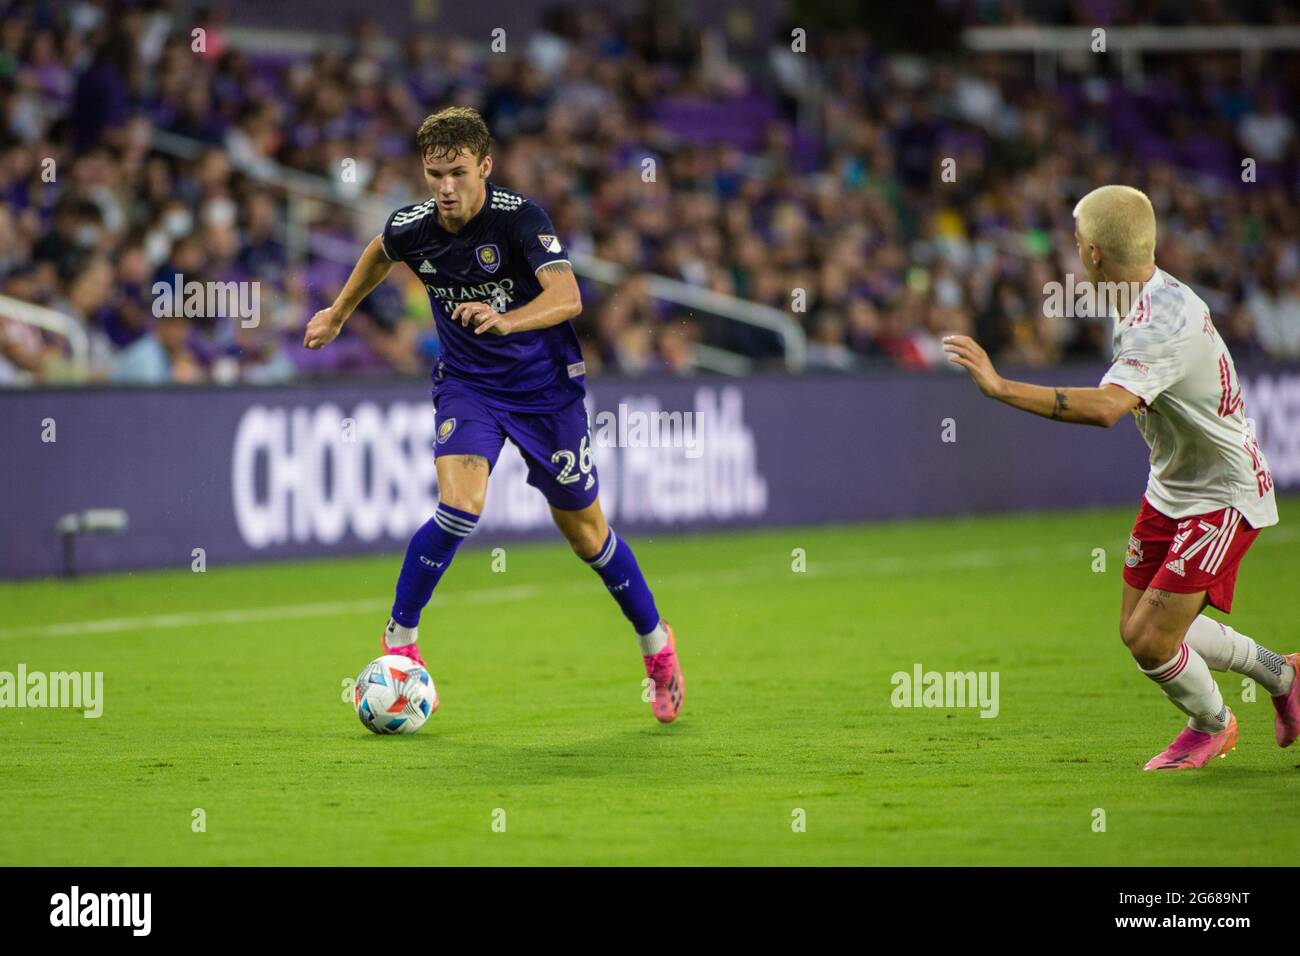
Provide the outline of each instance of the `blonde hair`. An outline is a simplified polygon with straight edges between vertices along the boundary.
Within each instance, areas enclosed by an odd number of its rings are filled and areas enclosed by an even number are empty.
[[[1132,187],[1121,185],[1106,185],[1093,190],[1080,200],[1073,211],[1078,233],[1083,240],[1099,247],[1104,257],[1121,266],[1138,266],[1153,262],[1156,242],[1156,221],[1153,207],[1147,195]]]

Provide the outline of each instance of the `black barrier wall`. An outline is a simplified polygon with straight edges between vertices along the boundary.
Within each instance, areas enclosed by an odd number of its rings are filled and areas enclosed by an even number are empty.
[[[204,548],[208,561],[235,562],[403,550],[410,533],[432,513],[437,494],[433,455],[434,419],[427,386],[417,382],[333,383],[292,387],[44,390],[0,394],[4,515],[0,543],[0,577],[59,574],[64,557],[56,526],[61,517],[93,508],[124,509],[130,519],[125,533],[86,537],[77,544],[81,571],[190,566],[193,548]],[[880,376],[673,380],[603,380],[590,385],[591,452],[610,522],[631,535],[1118,504],[1138,504],[1145,485],[1146,447],[1129,420],[1107,430],[1040,420],[982,398],[963,375],[884,374]],[[1300,488],[1300,369],[1259,366],[1241,369],[1244,397],[1279,490]],[[544,499],[524,481],[523,460],[508,445],[493,473],[483,519],[473,544],[554,535]],[[1104,368],[1078,367],[1023,377],[1066,385],[1096,384]]]

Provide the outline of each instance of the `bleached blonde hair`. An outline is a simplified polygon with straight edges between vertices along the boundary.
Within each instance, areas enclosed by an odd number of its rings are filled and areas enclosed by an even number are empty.
[[[1156,221],[1153,206],[1146,194],[1132,187],[1121,185],[1106,185],[1091,191],[1078,202],[1073,212],[1078,233],[1084,241],[1099,246],[1104,257],[1121,266],[1138,266],[1153,263],[1156,240]]]

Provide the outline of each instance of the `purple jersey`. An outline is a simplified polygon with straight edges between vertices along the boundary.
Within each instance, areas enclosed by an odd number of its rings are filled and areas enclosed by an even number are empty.
[[[585,395],[584,366],[578,339],[571,323],[501,336],[488,332],[479,335],[449,318],[458,305],[470,301],[485,302],[504,312],[526,304],[543,291],[535,271],[551,263],[568,261],[547,213],[534,202],[488,182],[485,203],[457,235],[449,232],[439,224],[436,199],[399,209],[390,216],[381,237],[387,258],[406,263],[424,283],[429,296],[442,352],[434,373],[435,395],[444,381],[466,386],[497,407],[515,412],[556,410]]]

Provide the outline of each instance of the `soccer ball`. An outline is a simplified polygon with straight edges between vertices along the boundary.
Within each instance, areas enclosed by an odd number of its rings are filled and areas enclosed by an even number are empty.
[[[427,670],[406,657],[398,655],[385,655],[368,664],[359,676],[354,687],[354,707],[362,724],[377,735],[415,733],[438,708],[438,698],[435,686]]]

